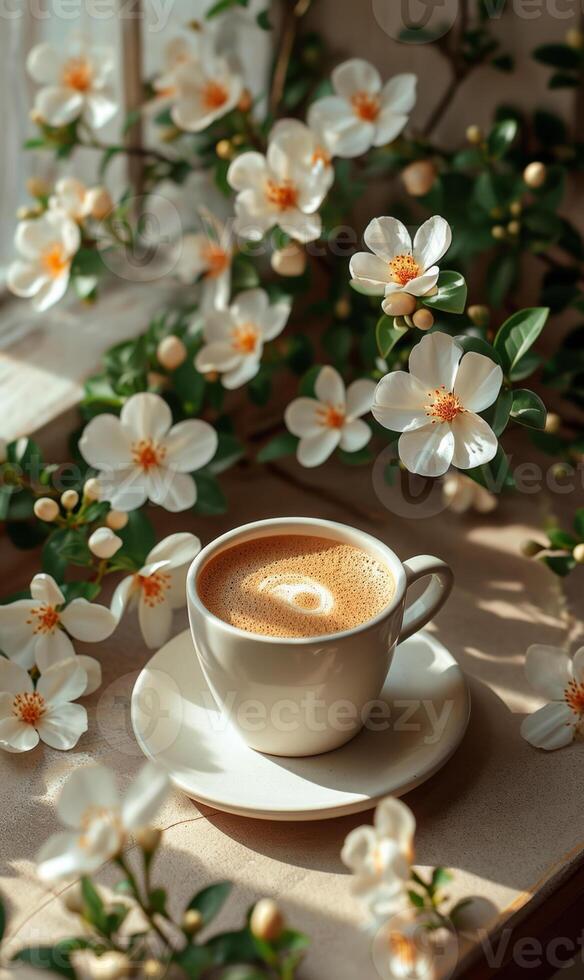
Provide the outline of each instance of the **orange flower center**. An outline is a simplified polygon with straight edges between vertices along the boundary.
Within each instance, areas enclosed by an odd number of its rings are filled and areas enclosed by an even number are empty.
[[[144,600],[148,606],[153,607],[165,601],[165,593],[169,590],[171,583],[171,578],[170,574],[159,570],[145,576],[138,574],[135,576],[137,586],[141,589]]]
[[[208,80],[201,90],[201,101],[204,107],[209,110],[217,109],[224,105],[228,98],[228,91],[224,85],[213,80]]]
[[[46,702],[42,695],[36,692],[26,692],[18,694],[14,697],[12,708],[13,714],[23,723],[36,727],[46,711]]]
[[[248,323],[236,327],[232,332],[232,347],[242,354],[251,354],[256,350],[258,339],[258,331],[254,324]]]
[[[82,848],[87,848],[94,843],[91,836],[91,832],[95,824],[99,824],[101,829],[105,829],[108,825],[115,831],[118,836],[120,849],[124,841],[125,834],[121,819],[121,815],[117,809],[105,807],[97,805],[91,805],[86,808],[81,817],[79,825],[81,832],[77,839],[77,844]]]
[[[312,156],[312,165],[315,166],[320,163],[327,167],[331,165],[331,157],[324,147],[319,145],[315,149]]]
[[[432,424],[439,422],[451,422],[460,414],[464,413],[465,409],[461,404],[459,398],[452,392],[447,392],[443,384],[440,388],[436,388],[434,392],[428,392],[428,397],[433,398],[433,402],[426,406],[426,415],[432,419]]]
[[[296,206],[298,197],[298,192],[296,187],[293,182],[289,180],[285,180],[279,183],[269,180],[266,187],[266,196],[269,202],[280,211],[284,211]]]
[[[573,678],[566,688],[564,693],[564,697],[566,702],[573,712],[580,715],[584,715],[584,684],[576,682]]]
[[[70,261],[65,255],[64,250],[61,244],[55,243],[43,251],[41,258],[41,263],[48,275],[52,278],[58,278],[70,267]]]
[[[378,117],[380,110],[380,102],[377,96],[361,91],[363,92],[356,92],[351,98],[351,102],[354,114],[360,119],[367,122],[374,122]]]
[[[135,465],[146,471],[154,467],[161,465],[166,455],[166,449],[162,446],[155,444],[152,439],[144,439],[132,444],[131,450]]]
[[[211,278],[218,277],[228,267],[230,259],[228,253],[218,245],[213,243],[208,243],[202,248],[203,258],[206,265],[206,269],[205,276]]]
[[[317,411],[320,424],[331,429],[341,429],[345,421],[345,411],[342,407],[330,405],[320,407]]]
[[[56,607],[44,604],[31,610],[32,618],[27,620],[27,625],[33,625],[33,632],[43,634],[52,633],[58,626],[60,622],[60,616]]]
[[[391,932],[388,941],[391,956],[404,969],[404,976],[411,975],[417,963],[417,951],[416,946],[412,939],[406,936],[403,933],[397,932]]]
[[[394,257],[389,263],[391,273],[393,281],[403,286],[415,278],[419,276],[422,271],[419,266],[415,261],[412,255],[408,254],[403,254]]]
[[[73,89],[79,92],[86,92],[91,86],[93,73],[91,65],[85,58],[71,58],[66,63],[62,72],[62,82],[65,87]]]

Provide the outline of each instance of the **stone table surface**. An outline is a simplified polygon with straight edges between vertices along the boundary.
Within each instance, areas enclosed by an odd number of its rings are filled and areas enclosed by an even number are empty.
[[[528,688],[523,669],[525,649],[534,641],[575,648],[581,638],[582,574],[578,569],[565,586],[544,567],[519,556],[519,542],[537,532],[545,512],[572,514],[582,494],[524,494],[507,497],[493,516],[457,516],[431,503],[410,505],[405,514],[390,491],[375,495],[369,470],[334,464],[310,473],[289,464],[290,481],[279,472],[251,468],[227,474],[222,480],[229,499],[229,514],[218,517],[155,514],[160,534],[186,528],[197,533],[205,543],[232,526],[272,515],[319,516],[357,525],[389,543],[402,559],[421,552],[437,554],[452,564],[456,578],[455,593],[430,627],[466,670],[473,700],[470,725],[460,748],[440,772],[406,797],[417,818],[416,859],[421,868],[441,864],[454,871],[453,896],[476,895],[488,900],[492,927],[525,912],[553,892],[565,874],[583,862],[582,769],[584,746],[578,743],[551,755],[534,750],[519,736],[522,717],[541,703]],[[277,896],[291,923],[311,934],[312,947],[300,974],[305,978],[367,980],[376,978],[361,912],[349,889],[350,879],[338,855],[348,830],[371,819],[371,813],[311,823],[269,822],[233,816],[198,805],[175,791],[159,816],[167,833],[157,867],[159,881],[171,883],[174,900],[185,899],[205,883],[229,877],[237,886],[217,925],[237,926],[250,902],[263,895]],[[13,946],[54,939],[68,930],[61,903],[35,877],[34,854],[42,842],[58,828],[54,802],[66,777],[77,766],[97,760],[114,767],[124,788],[143,761],[130,729],[129,704],[134,680],[149,658],[132,613],[98,650],[104,673],[102,688],[87,700],[90,726],[74,751],[61,753],[43,747],[23,756],[2,755],[0,780],[2,800],[0,840],[2,859],[0,890],[8,902]],[[1,547],[2,591],[5,595],[26,585],[37,568],[33,554],[14,551],[5,539]],[[186,614],[178,612],[174,632],[186,627]],[[102,872],[104,882],[114,880],[111,867]],[[83,651],[96,655],[96,644]]]

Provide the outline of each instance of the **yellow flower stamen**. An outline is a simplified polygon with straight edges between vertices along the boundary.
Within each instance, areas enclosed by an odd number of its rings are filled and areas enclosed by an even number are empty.
[[[170,589],[171,583],[171,577],[168,573],[158,570],[149,575],[145,576],[138,574],[135,577],[135,583],[137,587],[141,589],[144,600],[148,606],[153,607],[165,601],[166,596],[165,593]]]
[[[391,273],[393,281],[403,286],[420,275],[422,270],[411,254],[402,254],[394,257],[389,263]]]
[[[204,107],[210,111],[221,108],[227,102],[228,96],[228,90],[223,84],[210,79],[203,87],[201,91],[201,102]]]
[[[54,243],[44,250],[41,257],[41,263],[48,275],[52,278],[58,278],[70,267],[70,260],[65,255],[62,244]]]
[[[144,439],[132,444],[131,450],[134,463],[145,471],[160,465],[163,461],[166,455],[166,450],[164,446],[160,446],[154,443],[153,439]]]
[[[14,715],[23,723],[36,727],[46,711],[46,702],[42,695],[36,692],[24,692],[16,695],[13,700],[12,709]]]
[[[32,618],[26,620],[28,625],[33,625],[33,632],[43,634],[52,633],[60,622],[60,616],[56,607],[47,604],[43,604],[30,610]]]
[[[246,323],[235,328],[232,332],[232,347],[241,354],[252,354],[256,349],[259,337],[259,332],[253,323]]]
[[[329,404],[318,408],[317,414],[320,424],[325,427],[333,429],[338,429],[342,428],[345,422],[345,411],[343,407]]]
[[[266,186],[266,196],[269,202],[273,205],[280,211],[284,211],[296,206],[298,198],[298,192],[296,187],[293,182],[289,180],[285,180],[279,183],[269,179]]]
[[[378,97],[367,92],[361,91],[354,94],[351,98],[351,102],[354,114],[363,121],[369,122],[373,122],[378,118],[380,110],[380,101]]]
[[[229,255],[225,250],[215,243],[207,243],[202,250],[202,257],[206,267],[205,277],[214,278],[222,274],[229,264]]]
[[[433,392],[428,392],[428,397],[434,400],[426,406],[426,415],[432,420],[432,424],[446,422],[450,423],[460,414],[466,412],[457,395],[446,390],[444,384],[440,388],[436,388]]]
[[[62,72],[62,82],[65,87],[73,89],[79,92],[85,92],[89,90],[91,86],[93,78],[93,73],[91,65],[85,58],[71,58],[66,63]]]

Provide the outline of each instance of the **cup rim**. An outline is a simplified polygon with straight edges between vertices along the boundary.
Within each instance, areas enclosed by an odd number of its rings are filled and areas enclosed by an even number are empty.
[[[226,532],[207,544],[193,560],[187,572],[186,587],[188,604],[194,606],[200,615],[210,620],[218,627],[239,638],[275,645],[306,646],[338,640],[364,632],[391,616],[401,604],[406,588],[406,575],[401,560],[389,547],[369,533],[343,523],[325,519],[299,516],[267,518],[241,525]],[[196,586],[196,579],[201,568],[216,551],[236,542],[241,535],[273,528],[276,535],[279,528],[288,528],[294,525],[303,525],[324,531],[328,530],[363,540],[380,555],[389,568],[394,581],[394,592],[389,603],[373,617],[349,629],[325,634],[302,637],[274,636],[247,631],[226,622],[209,610],[200,599]]]

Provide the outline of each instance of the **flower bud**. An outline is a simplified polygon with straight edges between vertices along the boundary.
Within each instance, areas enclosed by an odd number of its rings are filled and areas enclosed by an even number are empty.
[[[8,445],[7,440],[0,436],[0,464],[6,462],[7,458],[7,447]]]
[[[88,190],[86,197],[87,208],[92,218],[99,221],[103,220],[113,209],[114,203],[108,190],[101,186],[97,186]]]
[[[532,539],[525,539],[520,546],[520,550],[522,555],[529,558],[534,557],[542,551],[545,546]]]
[[[86,500],[91,501],[96,501],[100,499],[101,487],[100,489],[99,481],[95,478],[90,478],[85,483],[83,489],[83,495]]]
[[[545,432],[551,434],[555,434],[559,432],[561,425],[561,420],[560,416],[555,413],[551,412],[547,413],[545,425]]]
[[[249,112],[252,106],[252,98],[249,90],[245,89],[242,93],[238,102],[237,105],[238,110],[244,113]]]
[[[76,490],[71,489],[66,491],[61,495],[60,502],[62,507],[68,511],[72,511],[77,505],[79,501],[79,495]]]
[[[110,510],[105,519],[107,527],[114,531],[122,530],[127,525],[129,518],[126,512],[115,510]]]
[[[87,972],[92,980],[121,980],[129,975],[131,965],[127,955],[121,952],[111,950],[98,957],[92,954],[92,958],[88,966]]]
[[[26,189],[30,196],[36,198],[42,198],[48,196],[51,190],[49,183],[41,177],[31,177],[26,182]]]
[[[65,890],[61,895],[61,900],[66,909],[71,913],[80,915],[83,911],[84,905],[81,883],[77,881]]]
[[[499,225],[494,225],[491,230],[492,237],[497,240],[503,240],[506,236],[506,230],[503,226]]]
[[[390,316],[398,317],[399,316],[409,316],[415,311],[417,304],[416,298],[408,293],[400,292],[396,292],[387,297],[383,305],[384,311]]]
[[[521,215],[523,208],[522,202],[517,200],[510,203],[509,209],[510,213],[515,217]]]
[[[250,919],[250,929],[252,933],[256,938],[269,942],[277,940],[283,931],[284,925],[284,918],[276,902],[273,899],[265,898],[259,901],[253,909]]]
[[[147,383],[149,388],[163,388],[167,386],[168,380],[166,376],[159,372],[153,371],[149,371],[147,374]]]
[[[402,171],[401,178],[407,193],[415,197],[426,195],[431,189],[437,177],[437,170],[435,164],[429,160],[419,160],[411,163]]]
[[[158,960],[152,958],[144,961],[142,965],[142,976],[148,980],[161,980],[167,974],[167,967]]]
[[[204,374],[205,379],[210,383],[215,383],[219,378],[219,372],[216,370],[210,370]]]
[[[531,188],[534,189],[540,188],[545,182],[547,177],[547,171],[546,166],[541,162],[535,161],[526,166],[523,172],[523,179],[526,185]]]
[[[577,28],[571,28],[566,31],[565,40],[567,45],[575,50],[580,50],[584,49],[584,33]]]
[[[469,318],[474,325],[478,327],[487,327],[490,321],[490,311],[488,307],[484,305],[472,305],[468,307],[467,312]]]
[[[32,108],[29,113],[29,117],[30,121],[37,125],[41,125],[44,123],[44,119],[42,115],[37,108]]]
[[[574,549],[572,554],[576,562],[580,564],[584,564],[584,543],[579,543]]]
[[[161,840],[162,833],[159,828],[148,826],[137,829],[134,835],[137,843],[147,854],[151,854],[155,852]]]
[[[164,143],[169,144],[175,141],[181,134],[181,130],[174,126],[170,126],[162,129],[158,131],[158,137],[160,141]]]
[[[123,545],[122,541],[109,527],[100,527],[93,532],[88,541],[88,546],[93,555],[101,559],[111,559]]]
[[[291,243],[275,251],[271,257],[271,265],[273,270],[278,274],[285,277],[294,277],[302,275],[305,270],[307,261],[305,251],[301,246],[296,243]]]
[[[334,312],[335,316],[339,319],[347,319],[350,315],[351,311],[351,307],[350,300],[346,297],[341,297],[336,303],[334,307]]]
[[[477,124],[468,126],[466,133],[466,138],[468,142],[472,145],[477,145],[481,143],[483,139],[483,134],[481,129]]]
[[[191,936],[195,935],[201,928],[203,924],[203,917],[200,911],[193,909],[187,909],[182,918],[181,926],[182,930],[186,935]]]
[[[218,157],[223,160],[229,160],[233,158],[234,154],[233,147],[229,139],[221,139],[216,145],[215,149]]]
[[[431,311],[425,308],[422,308],[413,314],[413,322],[416,327],[424,331],[430,329],[434,323],[434,317]]]
[[[157,358],[162,367],[166,370],[170,371],[174,371],[184,363],[188,355],[187,349],[183,341],[178,337],[174,335],[170,335],[163,338],[159,343],[157,349]]]
[[[521,229],[521,225],[519,221],[515,220],[509,222],[507,226],[507,231],[511,236],[516,237],[520,234]]]
[[[34,219],[38,217],[42,214],[42,208],[36,205],[34,206],[24,206],[17,208],[16,215],[17,220],[21,221]]]
[[[35,516],[40,520],[50,523],[54,521],[58,516],[60,512],[59,506],[56,501],[50,498],[44,497],[36,500],[33,508]]]

